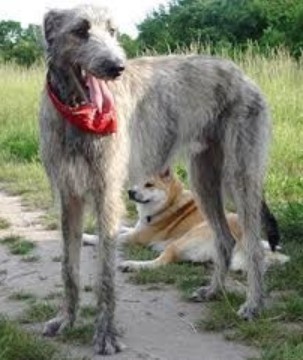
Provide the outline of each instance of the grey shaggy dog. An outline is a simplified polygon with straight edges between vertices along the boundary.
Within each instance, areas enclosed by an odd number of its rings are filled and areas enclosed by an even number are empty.
[[[42,98],[40,117],[42,159],[51,182],[60,194],[64,254],[62,264],[62,272],[65,289],[65,302],[59,314],[45,325],[44,333],[51,336],[74,324],[79,302],[79,266],[84,205],[88,194],[93,196],[98,226],[99,251],[97,291],[98,314],[94,339],[95,351],[100,354],[111,354],[121,350],[114,321],[115,300],[114,281],[114,242],[122,209],[121,190],[129,174],[130,181],[136,183],[166,167],[181,150],[187,159],[191,187],[207,216],[216,236],[217,260],[210,286],[199,288],[193,296],[194,300],[209,300],[222,290],[234,243],[224,213],[223,193],[231,195],[237,207],[245,235],[244,241],[248,262],[248,283],[247,300],[240,308],[239,315],[248,320],[258,313],[262,304],[263,253],[259,243],[261,198],[270,132],[270,124],[266,103],[258,87],[242,73],[236,65],[229,61],[210,57],[194,55],[189,56],[177,55],[139,58],[126,62],[124,54],[116,39],[116,29],[107,10],[103,7],[83,6],[70,10],[54,10],[47,13],[44,20],[44,29],[48,70],[48,81],[62,102],[73,106],[90,100],[83,76],[83,72],[106,82],[115,102],[118,120],[118,130],[116,134],[102,136],[82,131],[65,120],[56,109],[45,90]]]

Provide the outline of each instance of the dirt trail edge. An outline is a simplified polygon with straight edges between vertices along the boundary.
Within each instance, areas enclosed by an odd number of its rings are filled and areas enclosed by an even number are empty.
[[[258,351],[245,346],[224,340],[220,334],[201,333],[196,331],[194,324],[205,309],[201,304],[194,304],[183,302],[178,292],[168,287],[152,290],[147,287],[134,285],[128,282],[128,275],[117,271],[116,279],[118,300],[116,316],[119,328],[123,329],[122,343],[127,347],[122,353],[106,358],[112,360],[240,360],[258,356]],[[0,237],[11,235],[21,235],[38,244],[34,252],[40,259],[35,262],[25,262],[18,256],[11,255],[5,246],[0,245],[0,312],[12,317],[16,317],[24,310],[25,302],[8,300],[9,295],[20,290],[33,293],[41,298],[62,289],[60,263],[53,260],[61,254],[61,245],[60,234],[56,231],[46,231],[40,222],[43,211],[28,212],[22,205],[20,197],[10,196],[0,190],[0,216],[8,220],[11,225],[9,229],[0,230]],[[81,259],[81,289],[86,285],[93,286],[96,262],[94,247],[83,247]],[[85,356],[90,360],[105,359],[100,356],[93,356],[92,346],[74,347],[70,345],[69,350],[77,356]],[[81,291],[81,305],[95,304],[93,294]]]

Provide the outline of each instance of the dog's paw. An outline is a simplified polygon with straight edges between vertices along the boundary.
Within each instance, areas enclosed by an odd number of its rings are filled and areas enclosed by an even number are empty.
[[[104,332],[96,334],[95,333],[94,340],[94,350],[96,354],[101,355],[112,355],[116,353],[121,352],[125,347],[124,345],[120,343],[117,339],[117,335],[113,333],[109,332]]]
[[[125,261],[121,262],[118,266],[118,270],[120,270],[122,272],[130,272],[135,270],[135,266],[134,268],[133,263],[135,262],[131,261]]]
[[[51,337],[62,334],[62,332],[68,328],[72,327],[73,324],[70,320],[63,316],[58,316],[50,320],[44,325],[43,334],[44,336]]]
[[[237,313],[239,317],[247,321],[250,321],[257,317],[260,313],[261,306],[253,305],[252,306],[249,302],[245,302],[240,308]]]
[[[214,300],[218,298],[219,296],[219,295],[218,291],[214,289],[210,286],[203,286],[193,292],[189,299],[190,300],[194,302],[201,302]]]

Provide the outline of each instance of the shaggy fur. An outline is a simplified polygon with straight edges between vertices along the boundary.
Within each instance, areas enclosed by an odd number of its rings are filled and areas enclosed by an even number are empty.
[[[85,200],[88,194],[93,195],[98,223],[99,247],[99,257],[97,291],[98,316],[94,341],[96,353],[109,354],[120,351],[114,322],[115,297],[114,292],[114,240],[121,212],[121,189],[128,173],[131,182],[137,183],[150,175],[161,171],[182,150],[187,159],[192,188],[214,231],[217,252],[216,265],[213,277],[209,286],[198,289],[195,296],[196,300],[209,300],[222,290],[234,243],[234,239],[229,230],[223,209],[223,187],[234,199],[243,229],[248,271],[248,284],[247,299],[239,311],[240,316],[249,319],[258,313],[262,304],[263,253],[259,243],[260,227],[261,196],[270,132],[270,125],[265,101],[258,87],[250,80],[231,61],[196,55],[188,56],[178,55],[140,58],[126,62],[123,52],[115,38],[115,29],[107,9],[90,6],[84,6],[69,10],[50,11],[45,15],[44,28],[48,69],[48,79],[62,101],[72,106],[87,101],[86,89],[81,82],[82,69],[100,79],[106,80],[115,100],[118,118],[118,133],[104,137],[82,132],[68,123],[56,110],[45,92],[42,97],[40,117],[41,150],[43,162],[52,184],[59,191],[62,209],[62,229],[64,244],[64,251],[62,271],[65,289],[65,303],[59,315],[45,325],[45,334],[53,335],[74,323],[79,303],[79,265],[82,222]]]

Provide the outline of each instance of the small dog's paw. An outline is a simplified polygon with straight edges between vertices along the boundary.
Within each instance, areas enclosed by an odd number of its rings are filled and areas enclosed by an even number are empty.
[[[240,308],[237,313],[239,317],[245,320],[250,321],[257,317],[260,313],[260,306],[254,305],[249,304],[251,303],[245,302]]]
[[[118,266],[118,270],[120,270],[122,272],[129,272],[134,271],[134,267],[132,266],[133,262],[131,261],[125,261],[121,262]]]
[[[50,320],[44,325],[43,334],[44,336],[51,337],[61,334],[66,329],[70,327],[72,327],[72,322],[65,317],[63,316],[59,316]]]
[[[101,355],[112,355],[116,353],[120,352],[126,347],[120,343],[117,339],[115,334],[105,332],[107,333],[100,333],[95,335],[94,340],[94,349],[96,354]]]
[[[203,286],[193,292],[189,299],[194,302],[201,302],[213,300],[218,298],[218,291],[213,289],[211,286]]]

